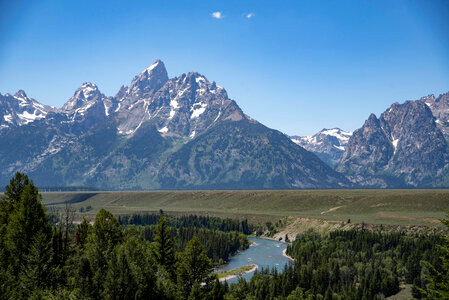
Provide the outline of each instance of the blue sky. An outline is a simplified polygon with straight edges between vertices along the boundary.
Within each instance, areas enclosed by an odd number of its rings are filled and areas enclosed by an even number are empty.
[[[336,1],[83,1],[42,0],[38,1],[0,1],[0,93],[13,93],[23,88],[28,95],[43,103],[60,107],[83,82],[90,81],[97,84],[105,95],[114,95],[122,85],[128,85],[134,76],[158,58],[164,61],[171,78],[190,71],[197,71],[226,88],[230,97],[235,100],[247,114],[268,126],[290,134],[309,135],[323,128],[339,127],[346,130],[353,130],[360,127],[372,111],[378,115],[396,101],[401,102],[433,93],[438,95],[449,91],[449,0],[415,1]]]

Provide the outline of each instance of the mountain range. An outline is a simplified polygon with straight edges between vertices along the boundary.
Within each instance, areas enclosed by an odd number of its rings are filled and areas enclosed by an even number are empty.
[[[449,93],[437,97],[430,95],[417,100],[394,104],[378,117],[372,113],[363,126],[352,133],[336,128],[323,130],[312,136],[289,136],[265,126],[245,114],[233,99],[229,98],[225,89],[197,72],[191,72],[169,79],[164,63],[158,60],[131,80],[129,86],[122,86],[114,96],[105,96],[94,83],[83,83],[61,108],[46,106],[29,97],[21,90],[14,94],[0,95],[0,184],[6,184],[16,171],[26,172],[40,186],[86,186],[114,190],[153,189],[242,189],[335,188],[369,187],[380,188],[407,187],[449,187]]]
[[[336,188],[347,186],[349,182],[345,177],[321,161],[317,156],[292,142],[289,137],[278,131],[268,128],[245,114],[235,102],[229,98],[225,89],[198,73],[192,72],[169,79],[163,62],[158,60],[133,78],[129,86],[122,86],[115,96],[105,96],[94,83],[85,82],[64,105],[58,109],[41,104],[20,91],[13,96],[9,94],[0,96],[0,183],[4,184],[17,171],[26,172],[38,185],[53,186],[92,186],[105,189],[205,189],[282,188]]]

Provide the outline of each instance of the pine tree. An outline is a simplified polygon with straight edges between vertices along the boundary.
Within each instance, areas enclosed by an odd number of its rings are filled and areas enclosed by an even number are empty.
[[[200,284],[205,283],[204,287],[205,289],[209,288],[214,278],[211,274],[213,270],[213,265],[211,259],[207,257],[204,246],[203,246],[198,238],[196,236],[188,242],[184,252],[178,253],[178,281],[181,285],[186,296],[189,295],[195,283]]]
[[[442,236],[442,245],[438,245],[440,256],[442,262],[441,269],[439,269],[428,262],[425,263],[429,273],[427,278],[430,282],[428,288],[427,299],[449,299],[449,236]],[[442,219],[440,220],[449,230],[449,219]],[[449,211],[447,214],[448,218],[449,216]]]
[[[35,237],[40,233],[44,234],[46,243],[51,241],[51,226],[44,207],[40,202],[41,198],[36,187],[31,183],[23,190],[20,202],[16,204],[17,208],[10,214],[8,225],[6,229],[6,246],[10,253],[12,258],[11,262],[15,267],[20,268],[20,267],[25,255],[29,254],[29,247],[33,242]]]
[[[31,183],[27,175],[24,174],[19,172],[16,172],[15,176],[10,180],[10,184],[5,187],[5,192],[2,198],[2,200],[13,204],[18,203],[25,188]]]
[[[94,225],[92,230],[88,237],[88,241],[86,245],[86,254],[90,262],[93,272],[93,276],[92,280],[93,286],[93,294],[94,298],[98,298],[101,296],[103,289],[108,267],[108,262],[113,254],[115,248],[123,239],[123,234],[121,226],[116,218],[109,212],[104,209],[101,209],[96,216]]]
[[[92,227],[88,220],[84,217],[83,216],[83,221],[79,224],[77,226],[75,230],[75,244],[78,248],[80,251],[84,250],[84,247],[87,241],[88,236],[92,229]]]
[[[89,259],[85,256],[81,256],[77,261],[74,278],[75,282],[76,293],[80,299],[89,299],[93,297],[94,293],[93,277],[93,273]]]
[[[212,300],[222,300],[224,299],[225,289],[221,283],[219,281],[217,277],[209,294],[210,296],[208,297]]]
[[[29,296],[31,291],[39,290],[43,290],[49,287],[53,276],[51,261],[51,245],[48,241],[48,237],[42,232],[36,234],[30,247],[29,253],[24,258],[24,266],[19,275],[19,279],[21,287],[20,289],[24,294],[24,296]]]
[[[189,295],[188,300],[200,300],[204,299],[203,293],[201,289],[200,284],[196,283],[195,283]]]
[[[39,283],[39,285],[49,284],[49,274],[51,270],[48,265],[49,260],[51,253],[51,245],[50,247],[52,232],[51,225],[45,211],[45,207],[41,203],[41,196],[31,180],[30,182],[24,174],[17,173],[15,178],[11,180],[10,185],[6,187],[6,192],[2,201],[8,201],[8,205],[12,204],[12,209],[9,213],[7,222],[2,229],[2,251],[1,255],[2,265],[7,267],[1,270],[7,270],[6,273],[2,271],[6,283],[3,283],[2,290],[6,288],[14,293],[14,290],[20,293],[23,289],[23,285],[27,282]],[[25,280],[18,280],[19,276],[25,276]],[[22,287],[17,285],[22,284]]]
[[[128,263],[124,249],[122,246],[118,246],[110,258],[108,267],[107,271],[107,275],[105,279],[104,286],[103,299],[133,299],[138,287],[134,278],[131,270]]]
[[[175,264],[174,245],[173,241],[171,238],[171,232],[168,226],[168,222],[165,217],[161,217],[157,226],[156,227],[156,233],[154,241],[151,245],[151,252],[154,258],[156,264],[165,268],[169,273],[173,275],[174,268]]]
[[[21,196],[24,190],[30,183],[28,176],[25,175],[19,172],[17,172],[14,177],[10,180],[10,184],[5,187],[5,191],[4,195],[0,198],[0,270],[5,270],[9,263],[9,254],[6,247],[6,232],[8,224],[10,219],[10,215],[18,205],[21,199]]]

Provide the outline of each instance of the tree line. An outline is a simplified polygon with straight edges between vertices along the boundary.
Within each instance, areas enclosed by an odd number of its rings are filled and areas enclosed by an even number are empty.
[[[225,232],[232,232],[230,231],[240,232],[247,235],[253,233],[255,229],[254,225],[248,223],[247,219],[241,220],[226,218],[223,219],[218,217],[204,216],[193,215],[173,216],[168,215],[164,217],[167,219],[170,226],[178,228],[183,227],[189,227],[213,229]],[[121,216],[117,217],[121,225],[154,225],[158,223],[160,218],[165,215],[161,209],[160,214],[137,214]]]
[[[174,251],[182,251],[193,237],[197,237],[201,242],[204,245],[207,256],[212,259],[214,264],[222,264],[227,262],[230,257],[240,251],[247,249],[249,246],[249,241],[246,235],[235,231],[225,232],[213,229],[199,228],[191,226],[187,227],[178,227],[180,228],[169,227],[170,237],[174,242]],[[133,227],[141,232],[144,238],[149,242],[153,242],[157,232],[157,225],[151,225],[149,226],[145,226]],[[164,216],[158,220],[163,220]]]

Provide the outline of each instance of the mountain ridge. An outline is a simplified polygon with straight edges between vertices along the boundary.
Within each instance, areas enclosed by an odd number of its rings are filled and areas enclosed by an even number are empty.
[[[40,185],[93,186],[109,189],[213,189],[252,188],[336,188],[348,185],[346,178],[331,169],[316,156],[290,141],[284,134],[263,125],[244,114],[235,101],[229,98],[225,89],[197,72],[185,73],[169,79],[163,62],[158,60],[131,80],[129,87],[122,86],[114,97],[103,95],[95,84],[88,82],[83,83],[60,109],[52,109],[43,117],[7,130],[0,138],[0,161],[0,181],[5,182],[13,172],[20,170],[29,173]],[[11,147],[20,151],[6,153]]]
[[[394,103],[377,118],[374,114],[371,114],[365,123],[360,129],[356,130],[349,141],[344,154],[336,170],[347,175],[351,182],[368,187],[437,187],[440,183],[447,187],[449,182],[445,178],[449,161],[449,153],[447,139],[446,123],[448,111],[440,108],[449,106],[449,92],[436,98],[432,95],[414,101],[410,100],[403,103]]]
[[[94,83],[85,81],[59,109],[45,105],[29,97],[21,90],[14,94],[0,95],[0,184],[5,184],[15,171],[27,172],[41,185],[88,186],[109,189],[232,189],[336,188],[351,187],[390,188],[449,187],[449,93],[393,104],[378,117],[372,113],[361,127],[352,133],[336,128],[324,129],[312,136],[289,136],[263,125],[244,113],[235,101],[229,98],[225,89],[198,72],[190,72],[169,78],[163,62],[157,59],[153,64],[132,78],[128,86],[123,85],[114,96],[105,96]]]

